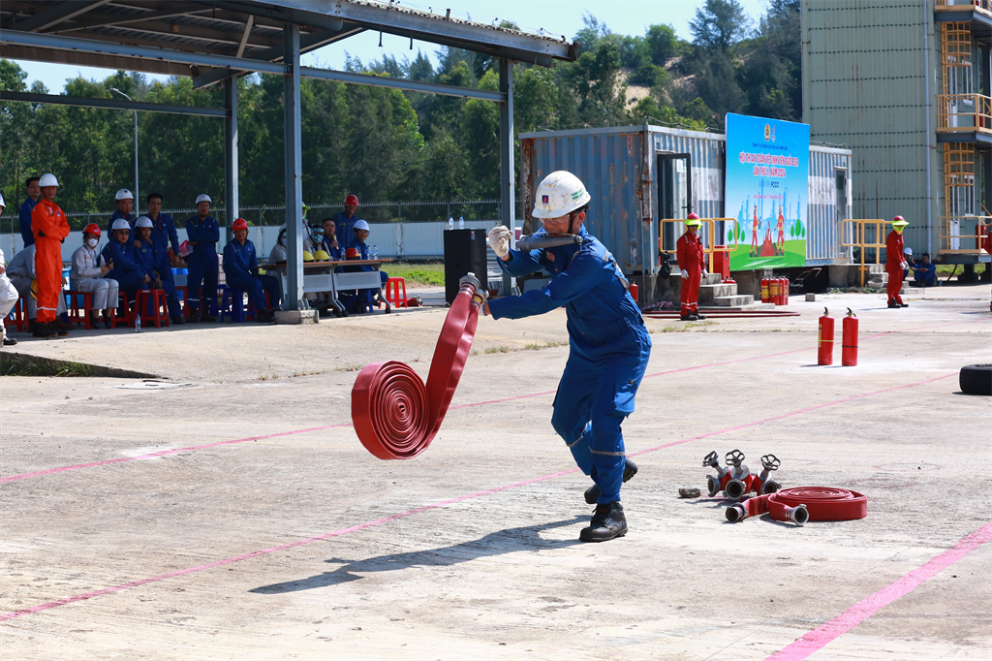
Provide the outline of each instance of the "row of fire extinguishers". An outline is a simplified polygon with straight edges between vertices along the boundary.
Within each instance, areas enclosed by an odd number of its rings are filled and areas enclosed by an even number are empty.
[[[856,366],[858,361],[858,319],[849,307],[842,323],[842,366]],[[825,308],[824,315],[819,318],[818,347],[818,365],[833,365],[833,360],[835,319],[829,315],[829,310]]]
[[[788,305],[790,292],[790,283],[788,278],[765,278],[761,280],[761,303],[772,303],[775,305]]]

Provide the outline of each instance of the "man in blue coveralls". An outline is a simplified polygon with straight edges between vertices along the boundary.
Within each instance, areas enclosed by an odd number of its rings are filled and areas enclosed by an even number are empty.
[[[136,247],[136,254],[138,262],[145,274],[151,279],[145,288],[150,289],[161,289],[165,292],[168,311],[172,324],[181,325],[185,323],[182,314],[174,282],[171,276],[171,267],[168,253],[166,249],[156,246],[152,240],[153,232],[153,221],[146,216],[141,216],[135,220]]]
[[[336,233],[339,245],[345,250],[353,240],[353,231],[354,225],[358,218],[356,214],[359,206],[359,201],[357,195],[349,194],[344,201],[344,211],[339,212],[332,217],[336,225]]]
[[[170,259],[170,267],[174,257],[179,255],[179,245],[178,234],[173,219],[170,215],[161,212],[163,200],[161,193],[153,192],[147,196],[146,200],[148,209],[146,216],[153,222],[151,237],[151,242],[157,249],[167,253],[171,243],[172,255]]]
[[[135,247],[130,237],[131,232],[129,222],[123,218],[118,218],[112,227],[112,237],[101,253],[104,260],[111,268],[106,277],[117,281],[120,291],[125,293],[125,298],[130,310],[135,301],[137,290],[149,283],[151,279],[144,271],[140,264]]]
[[[276,278],[268,275],[259,275],[255,245],[248,238],[248,225],[246,220],[238,217],[232,225],[235,240],[230,242],[225,246],[223,264],[228,286],[247,292],[250,304],[255,308],[256,321],[260,323],[274,323],[273,311],[279,308],[281,303],[281,284]],[[266,292],[268,296],[268,305],[266,301]]]
[[[219,224],[209,214],[211,199],[207,194],[201,194],[196,198],[197,214],[186,221],[188,240],[191,252],[188,258],[189,321],[196,321],[197,314],[201,307],[200,287],[203,282],[202,310],[199,314],[199,322],[215,322],[216,318],[209,314],[211,304],[216,299],[219,271],[216,245],[219,240]]]
[[[628,532],[620,495],[621,484],[636,474],[637,466],[626,458],[620,423],[634,411],[634,397],[646,369],[652,344],[637,305],[627,291],[628,284],[611,254],[599,240],[589,234],[583,224],[591,197],[577,176],[562,170],[547,175],[536,191],[533,216],[542,220],[544,227],[535,234],[578,234],[583,243],[525,252],[509,249],[510,230],[500,225],[489,233],[489,243],[500,260],[501,268],[511,275],[523,275],[545,268],[553,277],[545,288],[489,301],[484,310],[495,318],[515,319],[549,312],[564,305],[567,311],[570,353],[553,406],[552,425],[570,449],[578,466],[595,481],[585,494],[586,502],[597,505],[589,526],[580,532],[580,541],[595,542],[611,540]]]
[[[131,212],[133,208],[133,195],[128,189],[120,189],[115,194],[116,209],[109,219],[107,229],[108,235],[113,236],[113,227],[116,220],[123,219],[127,221],[130,229],[133,231],[134,226],[131,217]],[[132,241],[136,238],[132,236]]]
[[[28,197],[22,204],[19,210],[19,215],[20,231],[24,244],[24,248],[31,246],[35,241],[32,228],[31,217],[34,208],[41,196],[40,179],[37,175],[27,178],[25,186]]]

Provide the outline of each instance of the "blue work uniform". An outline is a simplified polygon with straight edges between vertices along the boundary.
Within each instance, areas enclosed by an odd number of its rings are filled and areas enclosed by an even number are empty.
[[[115,221],[120,218],[127,221],[131,232],[131,240],[134,241],[134,224],[129,214],[124,214],[118,208],[111,216],[108,222],[107,231],[109,237],[114,237],[112,227]]]
[[[366,310],[371,304],[378,291],[373,289],[342,291],[339,298],[347,310],[360,311]],[[365,260],[370,259],[368,245],[354,237],[347,247],[355,249],[360,253],[358,259]],[[370,272],[376,270],[372,265],[355,265],[351,266],[338,267],[339,272]],[[380,270],[380,287],[384,287],[388,277],[387,273]]]
[[[328,253],[332,261],[339,261],[345,259],[345,252],[340,241],[338,241],[338,246],[334,247],[330,245],[333,240],[329,237],[325,236],[322,241],[320,247]]]
[[[172,216],[160,212],[157,218],[153,218],[149,215],[146,216],[151,220],[153,224],[151,236],[151,241],[155,246],[157,250],[167,251],[170,243],[174,254],[179,255],[179,244],[178,235]]]
[[[515,319],[541,314],[566,306],[570,352],[553,406],[552,425],[570,449],[577,464],[600,488],[599,505],[618,501],[626,459],[621,422],[634,411],[634,398],[647,366],[652,344],[638,307],[626,289],[626,281],[612,256],[602,243],[581,227],[582,245],[571,245],[527,252],[511,250],[512,259],[508,262],[500,261],[501,268],[512,276],[520,276],[545,268],[553,278],[543,289],[489,301],[489,308],[494,319],[506,318]]]
[[[921,262],[914,267],[914,283],[918,286],[929,287],[936,286],[936,265],[932,263],[925,265]]]
[[[235,239],[225,246],[223,254],[223,265],[228,286],[246,292],[249,296],[249,301],[256,311],[263,311],[277,308],[281,306],[281,286],[277,278],[267,275],[257,275],[258,266],[255,245],[247,238],[243,246]],[[268,304],[264,295],[268,293]]]
[[[197,214],[186,221],[187,233],[191,251],[188,258],[188,271],[189,306],[192,312],[200,308],[200,287],[203,282],[204,311],[209,310],[209,304],[216,299],[219,272],[216,245],[219,240],[219,226],[216,220],[209,216],[201,220]]]
[[[142,287],[145,274],[144,270],[139,261],[133,241],[130,236],[122,245],[116,238],[111,239],[101,252],[102,257],[107,264],[112,262],[113,267],[104,277],[116,280],[120,290],[124,292],[129,305],[134,302],[137,290]]]
[[[339,245],[345,247],[349,246],[354,239],[353,227],[355,222],[359,219],[357,213],[351,217],[348,216],[347,211],[340,211],[332,217],[335,223],[335,233],[337,237]]]
[[[33,234],[31,221],[33,210],[38,201],[28,197],[21,206],[19,212],[19,219],[20,231],[24,244],[24,248],[34,244],[35,239]]]
[[[159,249],[150,241],[141,240],[141,248],[134,248],[138,263],[142,268],[143,272],[154,282],[157,277],[161,278],[163,291],[165,292],[169,316],[173,318],[181,316],[181,310],[175,286],[171,277],[171,268],[169,264],[168,253]],[[151,283],[142,285],[142,289],[151,289]],[[164,274],[168,272],[169,276],[168,280]]]

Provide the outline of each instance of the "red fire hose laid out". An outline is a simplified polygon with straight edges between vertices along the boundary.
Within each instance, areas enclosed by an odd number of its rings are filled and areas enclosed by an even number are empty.
[[[840,488],[814,487],[800,487],[781,490],[771,494],[748,499],[742,503],[737,503],[726,510],[727,521],[736,522],[752,516],[768,513],[777,521],[790,521],[801,527],[808,521],[839,521],[865,518],[867,514],[867,498],[863,494]]]
[[[411,367],[399,361],[386,361],[367,365],[359,374],[352,391],[352,415],[354,427],[361,442],[368,451],[380,459],[410,459],[424,451],[438,432],[467,360],[477,326],[479,310],[483,303],[483,294],[478,292],[481,283],[471,273],[460,281],[460,289],[447,314],[434,354],[426,385]]]

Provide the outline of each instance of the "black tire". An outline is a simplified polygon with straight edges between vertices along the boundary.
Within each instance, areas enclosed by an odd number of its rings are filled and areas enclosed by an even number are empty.
[[[961,369],[959,376],[959,383],[961,391],[967,394],[984,395],[992,395],[992,364],[979,364],[966,366]]]

